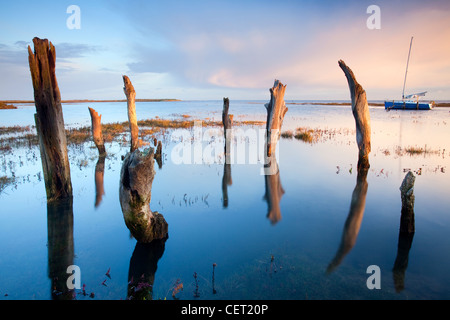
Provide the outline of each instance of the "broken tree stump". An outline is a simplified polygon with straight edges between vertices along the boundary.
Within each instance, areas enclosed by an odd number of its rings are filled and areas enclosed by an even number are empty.
[[[138,242],[148,243],[155,239],[162,239],[168,234],[168,225],[163,216],[157,212],[152,212],[150,208],[151,193],[152,183],[155,175],[154,164],[154,149],[150,147],[142,152],[140,150],[136,150],[127,154],[123,162],[120,175],[120,181],[119,198],[126,226]]]
[[[347,66],[343,60],[339,60],[339,65],[343,71],[347,79],[350,91],[352,104],[352,111],[356,125],[356,138],[359,150],[358,167],[370,168],[369,159],[369,154],[371,150],[371,137],[370,114],[365,91],[357,81],[351,69]]]
[[[393,279],[396,292],[401,292],[404,288],[405,273],[408,265],[409,255],[415,231],[414,205],[415,197],[413,192],[414,190],[415,176],[410,170],[406,175],[400,187],[402,204],[400,223],[397,253],[393,269]]]
[[[91,123],[93,139],[96,146],[99,152],[100,157],[101,156],[106,154],[106,153],[102,131],[101,122],[101,115],[100,115],[93,109],[89,107],[88,108],[90,113],[91,119]]]
[[[279,80],[275,79],[274,84],[272,88],[270,88],[271,98],[270,102],[265,104],[265,107],[267,111],[267,115],[266,130],[267,135],[266,148],[267,152],[265,156],[270,157],[275,150],[278,141],[281,133],[281,129],[284,117],[288,109],[285,104],[284,97],[286,86],[282,84]]]
[[[37,133],[39,140],[41,157],[43,169],[46,191],[48,201],[70,197],[72,197],[72,188],[66,138],[60,93],[55,73],[55,66],[56,54],[54,46],[46,39],[40,39],[36,37],[33,39],[34,47],[34,53],[28,45],[29,64],[34,92],[34,97],[36,109],[35,120]]]
[[[132,84],[129,78],[125,75],[123,76],[124,86],[124,92],[126,96],[127,100],[127,104],[128,116],[129,123],[131,136],[131,145],[130,152],[132,152],[138,148],[139,144],[138,135],[139,131],[138,129],[136,113],[135,102],[136,93]]]
[[[411,233],[415,233],[414,205],[415,200],[414,191],[415,176],[410,170],[406,175],[400,187],[402,204],[400,228],[400,232]]]

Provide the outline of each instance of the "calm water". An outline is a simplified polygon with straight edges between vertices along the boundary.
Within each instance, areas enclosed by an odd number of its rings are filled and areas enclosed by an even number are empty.
[[[208,147],[224,134],[221,128],[203,129],[202,155],[211,162],[200,164],[175,164],[177,141],[172,141],[173,131],[164,131],[157,136],[163,141],[164,162],[160,169],[155,163],[156,174],[153,184],[150,208],[163,214],[169,225],[169,239],[142,246],[135,241],[125,225],[118,198],[121,158],[129,149],[128,143],[106,143],[107,155],[104,166],[104,195],[96,197],[95,174],[98,156],[93,142],[69,149],[74,203],[47,205],[39,149],[25,147],[2,153],[0,157],[0,176],[15,177],[14,183],[7,185],[0,194],[0,299],[43,299],[62,298],[57,289],[67,280],[66,265],[77,265],[81,272],[81,283],[85,285],[86,296],[76,289],[74,299],[127,299],[130,279],[145,274],[152,285],[151,298],[171,300],[175,285],[182,283],[184,288],[175,295],[181,299],[450,299],[450,178],[450,112],[445,107],[428,112],[386,111],[378,107],[370,108],[372,127],[372,149],[368,177],[357,179],[357,150],[353,117],[349,106],[289,105],[282,131],[303,127],[327,130],[318,142],[311,144],[295,139],[281,139],[278,144],[279,175],[264,176],[262,159],[248,155],[260,151],[252,135],[263,127],[247,126],[242,128],[250,138],[237,135],[236,142],[247,152],[245,161],[236,161],[228,167],[224,166],[223,157],[211,157]],[[137,103],[137,118],[180,118],[184,113],[200,119],[221,120],[222,101],[187,101],[181,102]],[[102,123],[126,120],[126,103],[94,103],[90,104],[67,104],[62,107],[67,127],[91,125],[87,105],[102,113]],[[401,209],[400,185],[408,169],[415,173],[415,235],[399,247],[399,229]],[[237,120],[266,120],[266,113],[263,102],[231,101],[230,110]],[[34,106],[22,105],[18,110],[1,110],[0,126],[33,125]],[[378,265],[381,273],[381,289],[368,290],[366,283],[368,278],[367,267]],[[351,243],[343,253],[339,248],[348,235],[345,221],[358,222]],[[271,202],[265,194],[277,182],[281,184],[280,202]],[[403,150],[410,146],[425,148],[428,152],[411,156]],[[400,280],[394,280],[393,270],[396,259],[403,262]],[[355,200],[362,201],[364,210],[356,214],[351,209],[352,195]]]

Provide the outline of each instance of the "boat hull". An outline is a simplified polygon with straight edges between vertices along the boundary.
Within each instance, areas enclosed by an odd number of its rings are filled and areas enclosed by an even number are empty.
[[[416,102],[410,101],[412,102],[406,101],[385,101],[385,109],[388,110],[393,110],[391,109],[398,110],[431,110],[432,108],[433,107],[431,103],[422,103]]]

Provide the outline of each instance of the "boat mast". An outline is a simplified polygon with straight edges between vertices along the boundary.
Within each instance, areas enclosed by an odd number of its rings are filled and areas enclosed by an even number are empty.
[[[410,46],[409,50],[407,63],[406,68],[405,76],[404,81],[403,91],[402,94],[402,98],[404,101],[404,96],[406,81],[408,68],[410,56],[411,49],[412,45],[413,37],[411,37]]]

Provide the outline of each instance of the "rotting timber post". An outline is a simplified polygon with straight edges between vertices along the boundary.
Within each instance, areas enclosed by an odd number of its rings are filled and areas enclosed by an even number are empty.
[[[124,92],[126,96],[127,100],[128,117],[130,129],[131,137],[131,144],[130,153],[137,149],[139,145],[138,136],[138,131],[139,133],[137,122],[135,103],[136,92],[129,78],[125,75],[123,76],[124,86]]]
[[[269,157],[275,152],[276,146],[280,136],[282,124],[286,113],[288,109],[285,104],[284,97],[286,86],[281,83],[280,81],[275,79],[273,87],[270,90],[271,98],[270,102],[265,104],[265,107],[267,111],[267,115],[266,130],[267,135],[266,148],[266,156]]]
[[[168,225],[163,216],[157,212],[151,212],[150,205],[152,185],[155,174],[154,166],[155,158],[154,148],[150,147],[141,152],[138,148],[139,144],[138,137],[138,128],[135,107],[135,91],[131,82],[127,76],[123,76],[124,86],[124,91],[127,98],[128,114],[131,137],[131,148],[129,153],[124,157],[120,175],[119,198],[124,219],[126,225],[135,239],[139,242],[144,243],[148,243],[156,239],[162,239],[166,237],[168,233]],[[159,144],[158,156],[161,157],[161,144]]]
[[[155,175],[154,164],[154,149],[151,147],[142,152],[138,149],[127,154],[123,162],[120,175],[120,183],[119,198],[126,226],[137,241],[144,243],[148,243],[155,239],[161,239],[167,236],[168,230],[168,225],[163,216],[157,212],[152,212],[150,206],[152,183]]]
[[[36,109],[35,120],[37,133],[39,140],[41,157],[43,169],[46,191],[48,201],[72,197],[72,188],[66,138],[60,93],[55,73],[55,68],[56,54],[54,46],[46,39],[40,39],[36,37],[33,39],[34,49],[34,53],[28,45],[29,60],[29,64],[34,92],[34,97]]]
[[[343,71],[347,79],[350,91],[352,104],[352,111],[356,125],[356,138],[359,151],[358,164],[358,168],[370,168],[369,159],[369,154],[371,150],[371,135],[370,116],[368,104],[365,91],[357,81],[351,69],[347,66],[343,60],[339,60],[339,65]]]
[[[105,156],[107,154],[106,153],[102,131],[101,122],[101,115],[100,115],[93,109],[89,107],[88,108],[90,113],[91,119],[92,130],[93,138],[95,144],[99,152],[100,157],[101,156]]]

